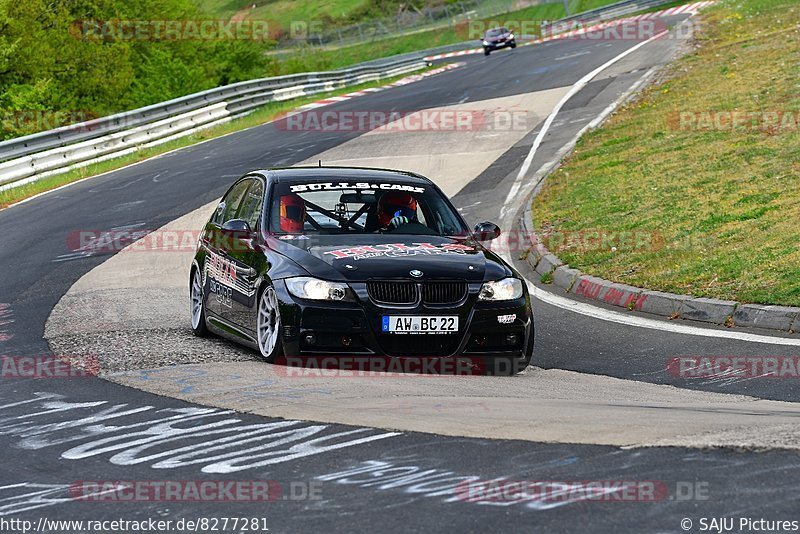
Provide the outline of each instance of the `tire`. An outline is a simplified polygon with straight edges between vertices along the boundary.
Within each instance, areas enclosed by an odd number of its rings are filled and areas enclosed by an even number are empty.
[[[515,49],[516,47],[517,46],[515,42],[511,42],[510,47],[510,48]]]
[[[274,363],[283,353],[283,346],[280,333],[281,320],[277,296],[274,288],[270,285],[265,288],[262,292],[258,300],[256,331],[259,353],[262,359],[268,363]]]
[[[209,337],[210,333],[207,327],[205,311],[203,304],[204,300],[202,276],[200,269],[194,268],[191,275],[190,282],[190,308],[192,332],[196,337]]]
[[[484,48],[484,54],[485,56],[489,56],[490,54],[490,50],[488,48]]]

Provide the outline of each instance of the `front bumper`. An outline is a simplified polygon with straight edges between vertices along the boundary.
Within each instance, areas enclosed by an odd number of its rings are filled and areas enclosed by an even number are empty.
[[[515,40],[511,39],[513,40],[509,40],[501,42],[493,42],[488,45],[483,45],[485,49],[491,50],[492,51],[508,47],[515,45]]]
[[[470,283],[466,299],[455,305],[418,305],[414,307],[384,307],[373,302],[369,297],[364,283],[350,283],[357,302],[311,301],[294,297],[288,291],[283,281],[275,281],[275,287],[280,304],[284,353],[288,356],[356,356],[369,355],[397,358],[445,358],[468,357],[487,359],[502,357],[521,360],[531,353],[533,336],[533,318],[527,288],[521,298],[513,301],[499,302],[478,301],[477,296],[482,283]],[[452,334],[406,334],[384,333],[381,328],[383,315],[457,315],[459,319],[459,331]]]

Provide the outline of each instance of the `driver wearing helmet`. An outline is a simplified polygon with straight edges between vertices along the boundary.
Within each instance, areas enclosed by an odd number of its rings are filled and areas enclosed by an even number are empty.
[[[417,233],[421,228],[428,231],[428,228],[418,222],[417,215],[417,201],[412,195],[406,192],[395,191],[391,191],[383,194],[379,200],[377,214],[381,231],[392,233],[392,232],[403,233]]]
[[[299,195],[293,193],[280,196],[280,221],[279,219],[280,231],[288,233],[302,233],[304,228],[304,224],[306,216],[306,208],[305,203]]]

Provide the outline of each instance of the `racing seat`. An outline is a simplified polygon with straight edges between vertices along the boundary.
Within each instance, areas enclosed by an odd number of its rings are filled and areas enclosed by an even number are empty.
[[[364,233],[374,233],[378,232],[379,228],[378,223],[377,210],[375,206],[371,206],[368,210],[366,220],[364,226]]]

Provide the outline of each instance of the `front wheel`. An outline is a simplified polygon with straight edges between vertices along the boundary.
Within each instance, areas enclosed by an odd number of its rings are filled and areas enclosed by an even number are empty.
[[[262,358],[269,363],[274,363],[283,351],[282,343],[280,339],[280,315],[278,301],[276,293],[272,286],[268,286],[262,293],[259,300],[257,320],[257,334],[259,351]]]
[[[194,269],[190,287],[190,301],[191,323],[193,334],[198,337],[208,337],[210,333],[206,325],[206,320],[204,306],[203,284],[200,269]]]
[[[484,48],[484,52],[485,56],[489,56],[490,54],[490,50],[488,48]]]
[[[515,42],[511,42],[510,45],[510,47],[513,49],[517,47],[515,46],[517,46]]]

